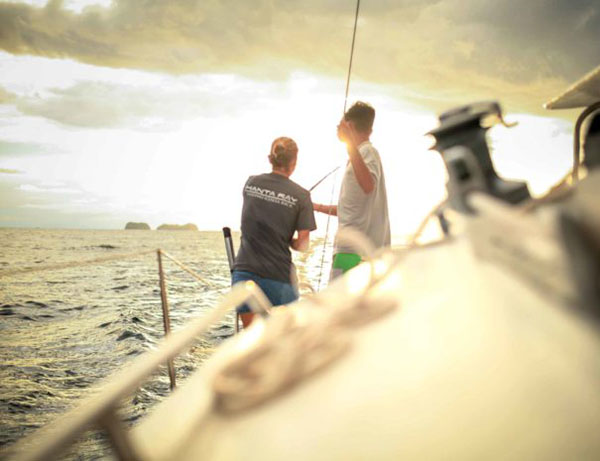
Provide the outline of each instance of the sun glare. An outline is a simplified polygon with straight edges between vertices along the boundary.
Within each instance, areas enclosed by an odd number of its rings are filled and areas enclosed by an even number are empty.
[[[346,147],[338,140],[336,131],[343,109],[343,85],[340,81],[306,73],[294,73],[284,82],[255,82],[231,75],[210,75],[197,78],[143,77],[143,73],[117,70],[104,74],[109,89],[121,79],[138,93],[151,92],[157,104],[168,103],[169,107],[156,112],[152,104],[132,128],[77,129],[66,133],[60,126],[30,116],[27,124],[15,126],[8,141],[26,139],[34,125],[37,143],[58,147],[52,156],[7,156],[2,167],[26,172],[26,182],[35,187],[46,180],[67,185],[45,193],[28,190],[31,206],[69,206],[81,210],[85,201],[90,212],[103,213],[124,221],[148,221],[153,227],[165,222],[192,222],[202,229],[239,228],[242,201],[241,190],[248,176],[271,170],[267,158],[271,141],[278,136],[291,136],[299,145],[299,159],[292,180],[309,189],[328,173],[340,167],[312,191],[313,202],[335,204],[347,159]],[[397,244],[406,241],[432,207],[445,197],[446,172],[440,155],[431,149],[431,140],[424,134],[438,124],[435,115],[411,105],[389,94],[385,87],[355,81],[351,87],[348,104],[364,99],[376,108],[376,119],[371,139],[381,156],[386,178],[392,233]],[[534,193],[542,193],[569,168],[569,125],[554,119],[516,114],[520,124],[515,129],[494,128],[490,131],[497,170],[504,176],[527,179]],[[335,232],[335,221],[317,213],[317,236]],[[79,79],[93,68],[69,62],[65,63]],[[102,100],[89,99],[89,113],[105,110]],[[57,70],[50,66],[49,78],[53,85],[57,84]],[[20,91],[14,71],[10,88]],[[207,103],[199,95],[221,95]],[[29,65],[23,60],[16,60],[24,70]],[[79,193],[60,194],[66,188]],[[261,90],[249,98],[257,84]],[[181,110],[190,115],[177,118]],[[198,99],[192,102],[178,94]]]

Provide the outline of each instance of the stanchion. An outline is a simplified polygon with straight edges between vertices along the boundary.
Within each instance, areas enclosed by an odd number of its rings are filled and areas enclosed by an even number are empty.
[[[157,251],[157,255],[159,271],[159,277],[161,301],[163,314],[163,321],[165,336],[170,335],[170,320],[166,285],[162,262],[162,252],[159,248]],[[168,359],[167,363],[170,382],[170,389],[173,390],[176,386],[176,380],[175,371],[172,359]]]
[[[223,227],[222,229],[229,266],[231,272],[233,271],[233,267],[235,259],[235,252],[233,244],[233,240],[231,235],[231,231],[229,227]],[[239,333],[239,315],[236,309],[235,326],[235,330],[236,334]]]

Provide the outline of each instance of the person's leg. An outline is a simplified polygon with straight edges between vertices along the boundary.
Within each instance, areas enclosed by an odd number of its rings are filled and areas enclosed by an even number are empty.
[[[361,258],[358,254],[348,253],[336,253],[333,258],[332,268],[330,276],[330,281],[342,275],[351,269],[355,267],[361,263]]]
[[[255,314],[250,312],[246,312],[248,313],[240,313],[239,316],[242,322],[243,328],[246,329],[252,322],[254,318]]]
[[[276,280],[259,277],[258,275],[244,271],[233,271],[232,276],[232,284],[238,283],[244,281],[251,280],[257,283],[269,301],[273,306],[277,306],[292,303],[298,299],[298,293],[292,284]],[[253,320],[255,315],[246,303],[236,308],[242,321],[243,327],[247,328]]]

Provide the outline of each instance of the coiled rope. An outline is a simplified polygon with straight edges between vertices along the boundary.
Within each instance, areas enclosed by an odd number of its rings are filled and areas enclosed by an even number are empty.
[[[342,297],[334,292],[330,295],[327,291],[310,296],[299,308],[274,309],[268,320],[257,320],[239,341],[237,350],[215,373],[212,383],[216,409],[224,413],[238,412],[258,405],[293,387],[307,377],[322,369],[345,353],[351,344],[351,329],[390,312],[397,306],[397,298],[387,292],[373,290],[379,283],[388,278],[399,259],[388,249],[375,251],[369,240],[358,232],[344,229],[338,236],[341,241],[367,256],[368,262],[347,275],[358,276],[339,283],[351,283],[353,294]]]

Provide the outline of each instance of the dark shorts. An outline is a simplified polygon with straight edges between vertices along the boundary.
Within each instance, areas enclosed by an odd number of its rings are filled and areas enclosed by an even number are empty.
[[[232,286],[239,282],[251,280],[258,284],[261,289],[272,304],[274,306],[288,304],[298,299],[298,294],[293,286],[289,283],[271,279],[263,278],[253,273],[245,271],[236,271],[238,270],[232,272]],[[236,308],[238,313],[249,313],[252,311],[246,303]]]

